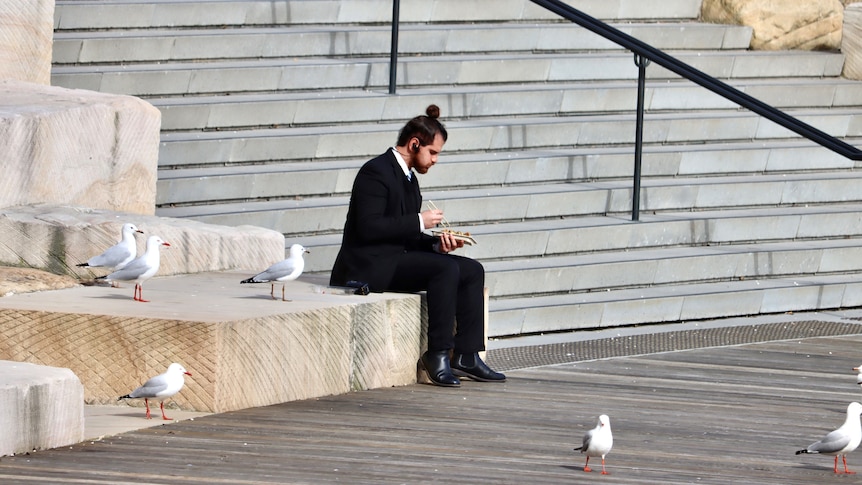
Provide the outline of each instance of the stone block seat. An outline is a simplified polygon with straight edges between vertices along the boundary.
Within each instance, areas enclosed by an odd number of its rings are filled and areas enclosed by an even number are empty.
[[[35,449],[45,449],[77,443],[84,439],[84,413],[83,386],[72,370],[28,363],[0,360],[0,456],[29,452]]]
[[[16,294],[0,298],[0,355],[8,359],[71,369],[83,385],[82,404],[110,404],[174,362],[182,363],[191,373],[184,388],[169,401],[185,411],[222,412],[372,388],[404,385],[416,382],[415,364],[421,348],[421,297],[417,295],[373,294],[359,297],[347,289],[328,287],[320,277],[304,277],[285,284],[286,302],[281,299],[280,283],[275,284],[276,300],[270,298],[270,284],[239,284],[257,271],[224,271],[157,277],[146,282],[147,304],[132,300],[132,287],[83,286],[53,291]],[[143,402],[130,401],[131,405],[143,406]]]

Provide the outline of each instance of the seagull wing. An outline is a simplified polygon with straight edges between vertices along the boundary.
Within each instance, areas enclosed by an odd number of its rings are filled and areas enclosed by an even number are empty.
[[[839,453],[847,447],[851,441],[851,436],[840,429],[828,433],[823,439],[808,446],[807,451],[810,453],[833,454]]]
[[[111,280],[130,281],[138,278],[147,272],[150,268],[145,258],[143,257],[139,257],[123,267],[113,272],[106,277],[106,279]]]
[[[129,396],[133,398],[152,398],[157,397],[161,393],[168,389],[169,385],[169,381],[166,374],[162,374],[151,378],[142,385],[130,393]]]
[[[109,248],[101,254],[90,258],[87,262],[88,265],[94,267],[117,267],[130,261],[135,255],[129,248],[128,246],[122,243],[119,243]]]
[[[251,278],[251,282],[265,282],[280,281],[284,278],[291,276],[298,268],[297,262],[295,260],[288,258],[272,265],[267,269]]]
[[[580,451],[584,453],[588,450],[592,441],[593,436],[597,430],[595,428],[586,432],[583,437],[582,446],[578,448],[575,448],[575,451]]]

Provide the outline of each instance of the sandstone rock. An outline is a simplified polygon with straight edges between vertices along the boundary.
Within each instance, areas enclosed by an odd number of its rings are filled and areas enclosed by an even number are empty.
[[[0,145],[3,149],[3,175],[0,179],[0,207],[45,203],[77,205],[99,209],[146,214],[154,214],[161,113],[153,106],[138,98],[54,87],[16,81],[0,81]]]
[[[844,17],[844,33],[842,41],[842,51],[845,57],[845,62],[842,75],[850,79],[862,80],[862,2],[848,6],[845,10]]]
[[[80,380],[70,369],[51,367],[29,363],[0,360],[0,456],[71,445],[84,440],[84,388]]]
[[[20,268],[0,266],[0,297],[22,293],[69,288],[80,285],[78,280],[69,276],[57,275],[40,270],[28,268]]]
[[[164,218],[68,206],[36,205],[0,209],[0,265],[37,268],[59,275],[68,275],[88,280],[110,273],[109,268],[80,268],[75,266],[98,254],[119,241],[121,225],[130,221],[146,234],[138,238],[138,255],[143,252],[147,235],[158,235],[172,246],[161,251],[161,264],[157,275],[161,276],[233,269],[262,269],[285,257],[285,242],[282,234],[272,230],[253,226],[230,227],[203,223],[186,219]]]
[[[750,48],[757,50],[774,50],[791,49],[814,50],[829,50],[838,49],[841,44],[843,13],[843,6],[840,0],[811,0],[802,2],[797,0],[703,0],[701,15],[703,21],[750,26],[754,30]]]
[[[3,0],[0,4],[0,79],[10,79],[46,85],[50,84],[51,62],[52,56],[54,0]]]
[[[25,362],[71,369],[84,385],[82,402],[90,404],[117,404],[117,397],[138,386],[145,379],[162,371],[172,362],[180,362],[193,374],[169,404],[189,411],[222,412],[373,388],[405,385],[416,383],[416,362],[421,352],[420,296],[411,294],[325,294],[313,289],[319,285],[299,280],[288,282],[288,303],[269,299],[269,288],[240,285],[240,272],[219,272],[166,278],[148,284],[178,296],[171,301],[163,298],[146,305],[131,301],[131,288],[120,298],[109,297],[113,289],[84,287],[0,298],[0,359]],[[139,399],[128,404],[144,406]],[[5,403],[0,400],[0,414]]]

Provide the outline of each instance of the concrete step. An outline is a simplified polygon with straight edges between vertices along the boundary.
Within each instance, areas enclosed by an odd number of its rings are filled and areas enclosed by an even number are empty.
[[[587,329],[704,319],[855,307],[862,305],[862,286],[856,274],[808,276],[790,278],[754,279],[633,289],[514,299],[492,300],[489,304],[489,337],[522,334],[534,334],[566,330]]]
[[[858,172],[835,172],[837,173],[715,177],[700,179],[696,185],[686,178],[652,178],[642,180],[640,209],[645,212],[656,211],[709,210],[813,204],[852,203],[862,201],[858,188],[862,174]],[[629,214],[631,210],[631,180],[565,183],[438,191],[423,190],[424,201],[431,200],[446,213],[447,220],[460,230],[474,230],[474,225],[507,222],[608,214]],[[188,218],[209,223],[233,226],[244,224],[263,226],[283,233],[289,239],[304,235],[339,233],[343,227],[348,201],[348,196],[327,197],[166,208],[157,209],[157,214],[164,217]]]
[[[158,168],[190,168],[210,165],[245,164],[278,161],[299,161],[368,158],[377,155],[386,147],[393,145],[395,136],[402,124],[379,123],[330,126],[250,130],[226,132],[179,132],[162,134]],[[525,117],[444,121],[450,135],[445,152],[498,151],[511,151],[558,148],[562,146],[599,147],[634,144],[635,138],[635,114],[611,114],[605,115],[553,117]],[[643,140],[645,144],[682,144],[708,142],[735,142],[743,140],[799,139],[796,134],[751,112],[731,111],[696,111],[652,113],[645,117]],[[794,110],[790,112],[799,119],[833,136],[841,138],[862,136],[862,118],[858,109],[832,109],[828,110]]]
[[[180,362],[192,375],[171,402],[186,411],[223,412],[380,387],[400,386],[416,382],[416,361],[423,346],[421,301],[419,295],[375,294],[361,296],[323,290],[318,282],[305,278],[285,283],[287,302],[271,300],[268,285],[244,285],[239,282],[255,270],[243,271],[205,272],[167,277],[157,276],[147,281],[150,302],[144,308],[131,300],[132,288],[81,286],[59,290],[10,295],[0,298],[0,354],[21,361],[44,360],[44,364],[67,369],[79,378],[77,405],[64,407],[65,412],[76,410],[83,426],[83,404],[116,404],[118,398],[150,377],[162,372],[171,361]],[[17,409],[5,394],[0,419],[10,414],[22,424],[5,426],[4,430],[63,435],[75,430],[61,412],[49,413],[49,426],[29,420],[31,408]],[[54,392],[30,392],[32,404],[49,409],[67,403],[62,394]],[[10,366],[2,365],[1,385],[9,381]],[[128,410],[143,421],[143,410]]]
[[[633,112],[637,102],[637,83],[630,81],[618,81],[463,87],[442,86],[416,89],[403,89],[394,97],[379,91],[362,91],[294,92],[151,98],[150,102],[161,111],[163,131],[215,130],[375,122],[403,122],[424,105],[434,103],[445,108],[446,119],[579,114]],[[814,82],[810,79],[781,78],[735,80],[728,83],[737,89],[781,109],[813,107],[854,107],[862,104],[862,83],[839,78],[825,79]],[[734,109],[739,105],[690,82],[681,80],[670,81],[649,81],[646,85],[644,104],[646,111]]]
[[[269,0],[203,0],[195,1],[157,0],[57,0],[55,7],[55,29],[71,30],[90,29],[124,29],[167,27],[223,26],[383,23],[392,21],[392,0],[374,0],[352,1],[328,0],[273,2]],[[559,20],[559,17],[526,0],[477,0],[455,4],[450,0],[402,0],[399,19],[404,23],[475,22],[526,22]],[[572,0],[568,4],[602,20],[647,19],[651,21],[677,19],[695,20],[699,17],[701,0],[667,0],[654,4],[621,0]]]
[[[490,294],[498,298],[537,296],[537,288],[549,295],[579,293],[721,281],[854,273],[862,270],[862,250],[857,239],[840,239],[727,245],[715,246],[665,247],[598,254],[555,256],[485,263],[486,283]]]
[[[805,241],[826,238],[862,238],[862,204],[848,203],[812,206],[800,205],[750,209],[689,211],[643,212],[638,221],[632,221],[630,214],[606,216],[586,216],[465,226],[459,229],[471,231],[479,244],[461,249],[459,253],[487,263],[558,256],[616,254],[634,250],[695,246],[717,246],[782,241]],[[341,233],[315,236],[295,236],[286,240],[286,246],[298,242],[311,249],[312,253],[306,260],[306,271],[329,273],[341,243]]]
[[[88,31],[56,32],[53,46],[53,64],[63,64],[165,62],[232,59],[257,59],[286,57],[389,56],[391,42],[391,27],[387,25],[362,26],[350,25],[320,25],[322,26],[259,27],[255,28],[166,30],[158,29],[92,32]],[[408,24],[399,29],[399,56],[507,52],[540,52],[622,50],[620,46],[574,24],[568,23],[512,23],[483,26],[472,24]],[[617,29],[660,49],[717,50],[748,48],[752,30],[748,27],[688,22],[669,23],[615,24]]]
[[[389,58],[359,59],[309,58],[157,64],[89,66],[55,66],[52,71],[52,85],[119,94],[150,96],[341,89],[386,89],[389,83]],[[631,80],[637,78],[638,71],[629,53],[601,52],[578,54],[522,54],[448,55],[399,58],[397,76],[399,87],[561,82],[603,80]],[[701,52],[680,51],[668,53],[695,68],[720,79],[805,77],[835,77],[841,74],[844,56],[839,53],[786,51],[766,51],[752,52],[728,50]],[[646,72],[649,79],[679,79],[676,75],[652,63]]]
[[[271,198],[303,198],[349,194],[358,169],[367,159],[296,162],[181,169],[164,169],[159,171],[156,194],[158,207],[259,200]],[[420,177],[423,191],[489,186],[589,181],[614,179],[629,180],[633,177],[633,146],[618,146],[602,148],[551,149],[509,152],[497,151],[470,153],[443,153],[439,167]],[[721,175],[806,172],[854,169],[853,161],[809,142],[781,141],[726,143],[701,143],[689,145],[649,145],[644,147],[642,158],[642,176],[647,177],[699,177]]]
[[[88,0],[59,0],[57,6],[57,60],[94,64],[55,66],[53,84],[143,96],[162,110],[165,130],[160,149],[159,215],[232,225],[251,224],[275,229],[312,249],[306,260],[308,275],[325,279],[339,246],[350,187],[361,163],[390,146],[403,122],[432,102],[440,105],[451,135],[439,168],[422,177],[423,197],[444,209],[455,229],[472,231],[480,244],[462,251],[485,262],[492,291],[490,336],[735,315],[859,305],[859,287],[848,272],[858,271],[862,208],[855,165],[652,65],[648,69],[646,139],[640,222],[630,222],[636,69],[632,56],[522,0],[479,0],[455,7],[448,0],[403,2],[402,54],[398,68],[400,96],[384,96],[389,77],[388,28],[391,6],[389,0],[284,2]],[[575,0],[572,5],[660,46],[696,68],[733,84],[848,142],[859,141],[858,86],[839,79],[844,56],[825,52],[747,52],[746,29],[696,25],[701,0],[646,2]],[[109,65],[119,59],[133,59],[133,64]],[[836,274],[811,276],[823,267]],[[629,26],[628,18],[650,20]]]

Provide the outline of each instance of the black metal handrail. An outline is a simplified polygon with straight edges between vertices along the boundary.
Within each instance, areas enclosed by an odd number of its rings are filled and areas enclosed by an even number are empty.
[[[862,161],[862,153],[859,149],[765,103],[609,25],[574,8],[559,0],[531,0],[532,2],[633,52],[635,57],[635,64],[639,67],[638,97],[635,154],[635,167],[633,197],[633,220],[638,220],[643,116],[643,92],[646,65],[652,62],[693,82],[820,145],[854,161]],[[397,64],[398,0],[393,0],[393,19],[392,50],[390,72],[390,93],[395,94],[395,64]]]
[[[862,151],[767,104],[730,86],[659,50],[558,0],[531,0],[532,2],[549,10],[613,42],[630,50],[637,55],[647,59],[724,97],[796,133],[852,160],[862,160]]]
[[[862,153],[859,149],[769,105],[645,43],[558,0],[531,0],[532,2],[609,40],[632,51],[635,56],[635,62],[639,67],[639,91],[637,111],[635,158],[635,170],[633,186],[632,219],[639,220],[640,167],[642,144],[643,102],[642,93],[645,75],[644,63],[653,62],[691,81],[820,145],[854,161],[862,160]]]

